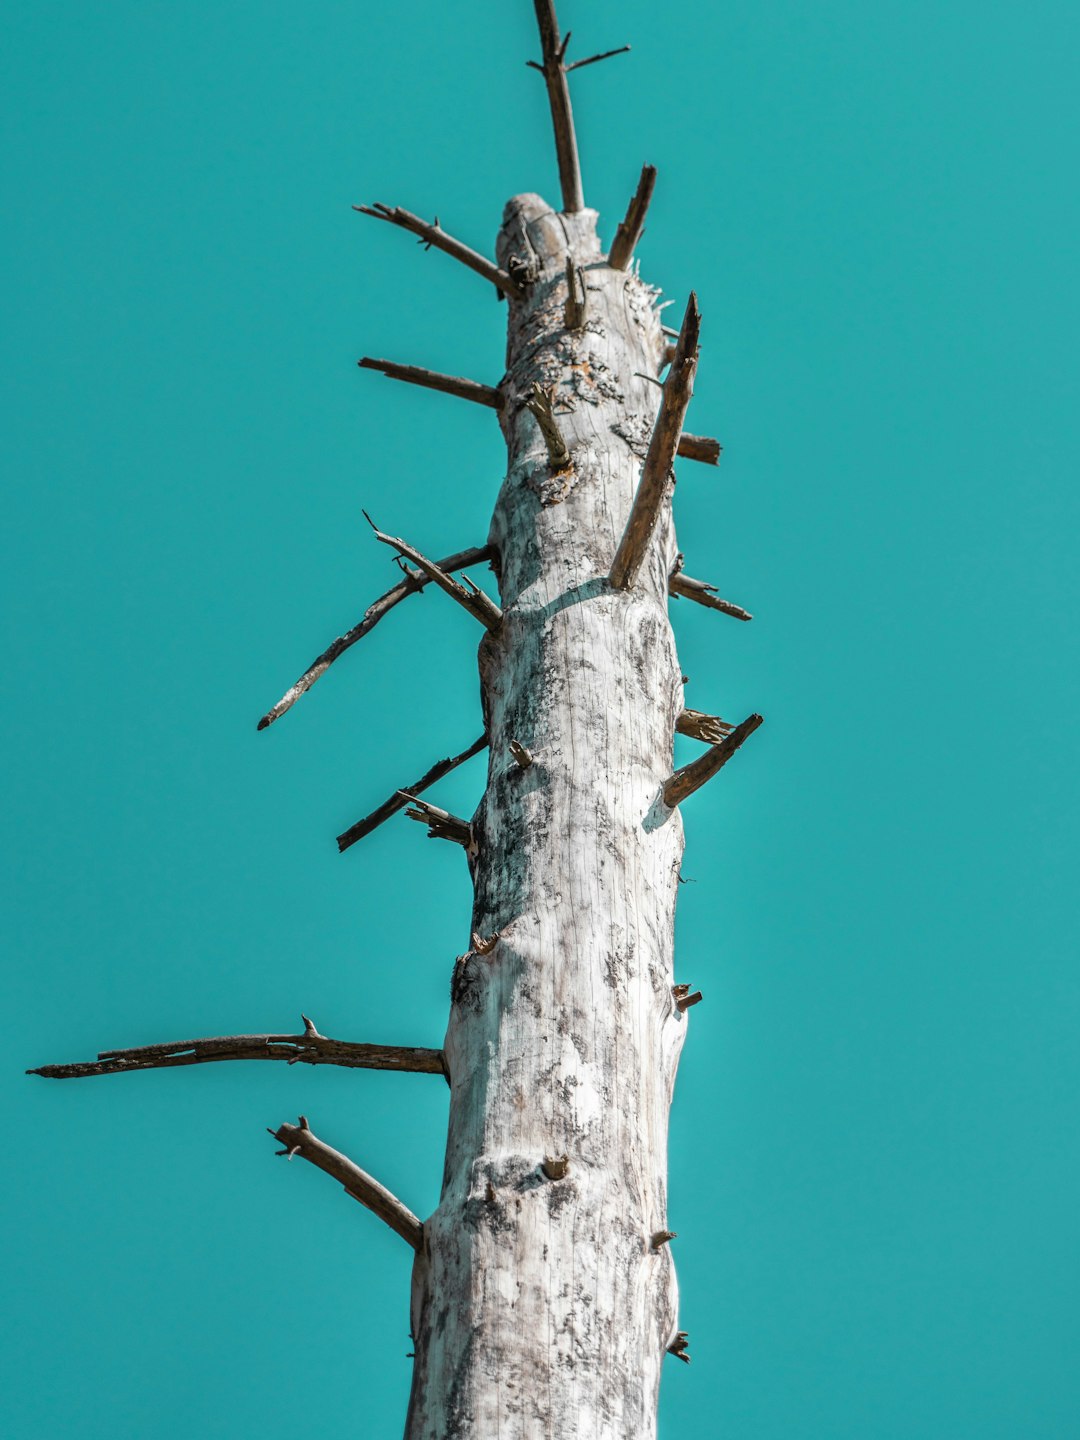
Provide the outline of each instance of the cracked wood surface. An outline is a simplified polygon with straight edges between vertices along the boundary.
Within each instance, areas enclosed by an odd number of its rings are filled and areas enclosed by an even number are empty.
[[[671,1093],[687,1020],[673,998],[673,924],[683,839],[680,814],[662,805],[661,788],[672,772],[673,735],[684,710],[681,675],[668,616],[668,579],[678,556],[668,497],[658,507],[654,532],[632,590],[616,592],[606,578],[638,486],[641,461],[612,429],[629,411],[649,423],[656,412],[655,376],[666,351],[653,291],[633,274],[605,264],[591,211],[558,215],[539,196],[522,195],[509,202],[497,246],[498,264],[527,263],[533,276],[525,302],[510,302],[508,371],[500,387],[509,465],[489,534],[499,557],[502,624],[479,644],[482,699],[489,744],[488,785],[472,822],[475,896],[469,932],[491,939],[458,960],[444,1051],[453,1080],[443,1191],[415,1263],[412,1313],[416,1355],[407,1440],[533,1440],[580,1435],[595,1440],[652,1440],[662,1363],[677,1334],[677,1291],[670,1247],[651,1243],[667,1227],[666,1148]],[[555,483],[546,442],[528,405],[537,384],[549,392],[574,472]],[[583,272],[589,300],[585,329],[565,328],[567,258]],[[694,728],[714,735],[705,716]]]

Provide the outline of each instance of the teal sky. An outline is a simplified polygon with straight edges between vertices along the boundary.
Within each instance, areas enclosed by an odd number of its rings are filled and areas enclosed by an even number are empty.
[[[407,1247],[309,1166],[277,1162],[265,1131],[300,1112],[425,1216],[437,1201],[448,1095],[432,1077],[229,1064],[65,1085],[22,1077],[24,1067],[157,1039],[295,1028],[301,1008],[340,1038],[438,1045],[454,956],[467,948],[468,886],[461,854],[400,819],[339,858],[334,834],[478,732],[475,624],[436,594],[404,605],[265,735],[254,721],[392,578],[359,511],[435,555],[483,541],[505,454],[491,413],[356,371],[364,352],[497,382],[506,313],[476,276],[349,210],[359,201],[407,205],[488,253],[507,196],[558,187],[528,0],[409,6],[36,1],[10,9],[0,66],[7,121],[4,615],[7,755],[7,1211],[5,1431],[19,1440],[293,1438],[330,1414],[358,1437],[400,1433],[409,1382]],[[673,614],[691,705],[767,722],[722,777],[689,803],[677,968],[707,996],[694,1011],[673,1108],[670,1216],[693,1364],[665,1371],[661,1436],[753,1440],[1069,1440],[1077,1434],[1078,1116],[1076,677],[1080,156],[1074,3],[561,2],[577,57],[630,41],[632,53],[572,76],[586,195],[610,238],[645,160],[661,172],[640,263],[680,309],[692,285],[704,311],[704,346],[690,428],[723,440],[719,471],[683,464],[675,507],[686,567],[756,613],[750,626],[680,603]],[[433,797],[469,814],[484,782],[480,760],[447,779]]]

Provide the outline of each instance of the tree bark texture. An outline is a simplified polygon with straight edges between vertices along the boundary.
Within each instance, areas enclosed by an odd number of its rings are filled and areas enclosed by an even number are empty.
[[[655,1434],[660,1367],[677,1332],[677,1289],[670,1246],[653,1240],[668,1231],[666,1174],[669,1106],[688,1019],[673,999],[673,926],[683,838],[680,814],[663,801],[683,699],[681,673],[668,616],[668,582],[678,557],[670,509],[671,480],[644,564],[628,590],[614,590],[607,575],[628,519],[660,397],[655,381],[666,355],[654,291],[630,269],[612,269],[599,247],[594,210],[556,213],[536,194],[510,200],[498,238],[497,263],[509,273],[531,275],[520,299],[510,297],[507,372],[499,388],[509,465],[489,530],[501,591],[502,620],[479,644],[482,700],[490,749],[487,788],[472,822],[473,934],[498,940],[456,962],[444,1054],[452,1091],[442,1199],[425,1225],[414,1268],[412,1310],[416,1362],[406,1440],[647,1439]],[[537,385],[553,389],[553,415],[571,458],[556,468],[530,403]],[[566,329],[567,276],[584,279],[585,324]],[[512,741],[532,758],[525,767],[514,757]]]

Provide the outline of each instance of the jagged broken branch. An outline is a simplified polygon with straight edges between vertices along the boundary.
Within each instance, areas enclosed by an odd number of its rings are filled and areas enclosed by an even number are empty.
[[[730,732],[725,738],[691,763],[675,771],[663,786],[663,798],[668,807],[673,809],[716,775],[731,758],[749,736],[763,723],[763,716],[753,713]]]
[[[738,605],[720,598],[716,591],[716,587],[683,574],[680,569],[669,577],[669,591],[672,595],[688,599],[707,608],[715,609],[742,621],[752,620],[752,614]]]
[[[344,851],[408,805],[415,795],[424,790],[484,749],[488,743],[486,735],[482,735],[469,747],[458,755],[438,761],[416,782],[404,790],[397,790],[385,802],[363,819],[357,822],[337,837],[339,852]]]
[[[716,438],[695,435],[683,432],[680,437],[677,451],[678,457],[690,459],[707,464],[718,465],[722,447]]]
[[[524,405],[536,419],[547,449],[549,464],[554,472],[565,471],[571,465],[571,457],[557,422],[554,411],[555,386],[546,387],[534,381],[532,385],[532,392]]]
[[[406,807],[405,814],[409,818],[428,825],[428,836],[455,842],[471,853],[473,845],[472,829],[468,821],[405,792],[400,792]]]
[[[656,166],[643,165],[637,189],[631,200],[625,217],[618,226],[608,258],[608,263],[613,269],[624,270],[628,267],[637,244],[643,232],[648,208],[654,191],[657,174]]]
[[[300,678],[260,720],[257,729],[264,730],[288,710],[326,671],[338,657],[372,630],[387,613],[408,596],[419,592],[431,582],[431,577],[425,573],[406,572],[402,580],[369,606],[360,622],[335,640],[316,658]],[[449,572],[492,559],[495,552],[491,546],[481,546],[454,553],[435,563],[442,572]]]
[[[306,1116],[300,1115],[298,1125],[285,1124],[269,1132],[284,1147],[279,1153],[291,1159],[297,1154],[338,1181],[349,1194],[370,1210],[399,1235],[416,1251],[421,1248],[423,1232],[420,1220],[394,1195],[347,1157],[316,1137],[311,1131]]]
[[[389,207],[377,202],[373,206],[353,206],[354,210],[406,230],[418,236],[426,248],[434,247],[452,256],[493,284],[503,295],[520,300],[524,292],[513,278],[496,264],[448,234],[441,227],[437,216],[432,224],[400,207]]]
[[[663,395],[627,524],[612,563],[608,578],[614,589],[625,590],[631,588],[644,562],[667,495],[672,465],[678,446],[684,417],[692,395],[699,348],[700,317],[694,292],[689,297],[671,369],[663,387]]]
[[[675,726],[677,733],[711,744],[718,744],[730,734],[735,727],[717,716],[690,709],[684,709],[677,718]]]

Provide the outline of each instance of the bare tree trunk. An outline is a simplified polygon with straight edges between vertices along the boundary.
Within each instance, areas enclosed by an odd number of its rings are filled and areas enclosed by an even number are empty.
[[[684,834],[678,804],[720,770],[760,722],[755,714],[737,726],[683,706],[682,678],[667,611],[673,594],[748,621],[749,613],[683,573],[670,512],[675,454],[715,465],[720,444],[682,431],[697,361],[698,307],[691,295],[676,346],[667,340],[651,290],[631,263],[657,173],[648,165],[607,257],[600,248],[595,212],[584,207],[562,41],[550,0],[535,0],[559,166],[563,211],[528,193],[508,202],[492,262],[409,211],[382,205],[357,208],[415,234],[496,285],[509,304],[507,371],[498,388],[392,361],[364,359],[360,365],[494,409],[507,439],[508,467],[485,544],[433,561],[404,541],[375,532],[401,556],[406,575],[315,661],[258,724],[262,730],[284,715],[329,667],[399,603],[431,582],[483,625],[479,657],[484,734],[464,751],[441,761],[337,838],[344,851],[400,810],[464,848],[474,885],[472,948],[453,968],[449,1025],[442,1050],[329,1040],[304,1016],[304,1034],[250,1034],[106,1051],[90,1063],[45,1066],[36,1073],[60,1079],[245,1058],[444,1074],[452,1088],[441,1203],[425,1224],[371,1176],[313,1132],[305,1117],[272,1131],[288,1153],[321,1167],[415,1250],[412,1291],[415,1367],[405,1440],[645,1440],[654,1435],[661,1368],[666,1352],[688,1361],[669,1242],[666,1171],[669,1108],[689,1010],[701,997],[673,978],[673,926]],[[417,795],[487,746],[488,784],[473,821],[459,819]],[[499,605],[454,570],[490,558],[499,580]],[[708,752],[672,774],[675,730],[709,744]]]
[[[676,1333],[676,1284],[669,1246],[652,1238],[667,1229],[666,1156],[670,1097],[687,1022],[673,998],[673,921],[683,837],[681,818],[662,801],[682,699],[681,675],[667,613],[668,580],[678,553],[667,502],[635,587],[620,593],[607,579],[641,473],[641,442],[651,432],[665,347],[652,291],[632,272],[609,268],[599,249],[595,211],[557,214],[535,194],[510,201],[498,240],[499,265],[535,274],[524,301],[512,301],[502,418],[510,459],[489,535],[500,565],[503,624],[481,641],[480,669],[490,754],[488,787],[474,821],[475,934],[499,938],[488,954],[471,953],[457,963],[445,1052],[452,1090],[444,1187],[415,1266],[413,1310],[416,1368],[407,1432],[409,1440],[537,1436],[644,1437],[654,1434],[661,1362]],[[571,461],[554,473],[539,425],[527,406],[536,385],[554,388],[554,415]],[[567,259],[575,285],[584,284],[584,324],[566,329]],[[511,753],[512,740],[526,747],[532,762],[524,769]]]

